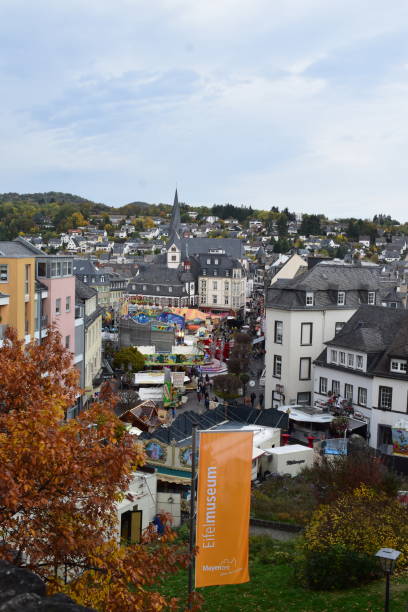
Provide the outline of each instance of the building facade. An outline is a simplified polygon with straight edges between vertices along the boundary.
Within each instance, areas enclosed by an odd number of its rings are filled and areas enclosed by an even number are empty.
[[[369,445],[387,454],[392,454],[392,426],[402,419],[408,418],[408,312],[404,310],[396,310],[383,307],[375,307],[361,306],[335,338],[325,343],[326,347],[318,357],[315,363],[313,378],[313,400],[319,403],[327,401],[330,391],[350,401],[357,416],[367,424]]]
[[[279,280],[267,289],[266,304],[266,346],[265,404],[266,408],[282,403],[311,403],[313,390],[312,367],[314,361],[324,348],[324,343],[332,339],[362,304],[376,305],[381,303],[379,272],[377,267],[334,265],[320,263],[304,273],[290,280],[284,279]]]

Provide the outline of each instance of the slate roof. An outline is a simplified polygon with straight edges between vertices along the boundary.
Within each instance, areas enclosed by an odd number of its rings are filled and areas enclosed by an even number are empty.
[[[90,259],[81,259],[77,258],[73,260],[73,268],[74,274],[84,275],[88,276],[89,275],[100,275],[101,272]]]
[[[367,303],[369,291],[376,291],[376,302],[379,302],[380,277],[379,279],[380,270],[379,266],[366,266],[330,264],[319,263],[309,270],[291,279],[280,279],[272,287],[268,288],[266,298],[266,307],[290,310],[295,309],[316,310],[333,308],[340,309],[358,308],[361,303]],[[337,297],[338,291],[345,291],[346,295],[345,305],[340,307],[337,303]],[[314,292],[314,305],[306,307],[305,298],[306,292]]]
[[[340,331],[331,341],[324,343],[329,347],[338,347],[368,354],[367,369],[368,376],[374,374],[389,377],[406,379],[408,375],[390,372],[390,357],[408,359],[408,311],[404,309],[394,309],[376,306],[361,306]],[[316,361],[335,369],[351,369],[327,363],[326,348]]]
[[[226,421],[226,409],[220,405],[214,410],[209,410],[201,414],[191,411],[187,411],[178,415],[171,425],[165,428],[161,427],[152,433],[148,432],[142,432],[140,439],[145,440],[154,438],[165,443],[170,444],[175,439],[177,443],[186,439],[186,446],[192,443],[187,439],[191,437],[193,424],[197,424],[199,430],[205,430]],[[262,426],[277,427],[285,429],[288,427],[288,415],[272,408],[268,410],[260,410],[248,408],[247,406],[241,405],[237,406],[228,406],[227,411],[227,419],[245,424],[254,424]]]
[[[130,281],[127,289],[127,293],[131,294],[152,296],[181,297],[186,295],[184,283],[181,276],[186,272],[181,268],[169,268],[165,265],[156,263],[151,265],[145,264],[140,266],[139,273],[135,278]],[[161,288],[157,292],[157,286]],[[168,290],[171,286],[171,291]],[[145,285],[146,289],[143,288]]]
[[[86,284],[82,282],[79,278],[75,277],[75,296],[80,299],[83,300],[89,299],[97,295],[97,291],[93,288]]]
[[[207,275],[224,276],[224,272],[227,270],[240,269],[244,269],[238,260],[228,255],[220,254],[201,254],[190,259],[195,259],[198,264],[201,272],[206,269]]]
[[[242,241],[240,239],[232,238],[190,238],[182,240],[182,257],[210,253],[210,251],[219,249],[224,251],[226,255],[240,259],[244,258],[244,249]]]

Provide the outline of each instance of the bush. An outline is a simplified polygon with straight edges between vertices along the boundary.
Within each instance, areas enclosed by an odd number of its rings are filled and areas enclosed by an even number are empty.
[[[323,457],[320,461],[302,471],[302,476],[313,485],[315,495],[319,503],[330,503],[343,494],[354,490],[363,485],[383,493],[388,497],[395,497],[397,492],[401,485],[400,479],[386,467],[380,459],[372,454],[366,449],[356,450],[353,454],[338,457],[334,460]]]
[[[298,567],[298,575],[307,587],[316,590],[329,590],[350,588],[360,584],[368,582],[379,577],[382,573],[377,559],[371,555],[350,550],[340,545],[336,545],[324,551],[306,551]]]
[[[394,548],[402,552],[397,563],[401,567],[406,567],[408,563],[408,510],[395,499],[388,498],[386,494],[377,492],[363,485],[351,493],[344,494],[330,504],[320,506],[314,513],[305,534],[303,551],[304,557],[301,566],[306,582],[313,588],[345,588],[377,577],[378,562],[373,556],[382,547]]]
[[[288,564],[292,562],[294,558],[293,546],[287,542],[282,543],[272,539],[268,536],[252,536],[250,539],[250,551],[249,555],[252,562],[259,562],[265,564],[275,565],[282,564]]]

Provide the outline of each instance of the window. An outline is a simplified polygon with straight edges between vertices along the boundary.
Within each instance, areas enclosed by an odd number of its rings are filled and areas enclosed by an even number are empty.
[[[52,262],[51,265],[51,277],[56,277],[57,275],[57,264],[56,262]]]
[[[0,282],[7,283],[8,281],[8,264],[0,264]]]
[[[213,276],[217,276],[218,275],[218,271],[219,270],[215,269],[213,271]]]
[[[275,321],[274,332],[274,342],[280,344],[282,344],[283,336],[283,322],[281,321]]]
[[[305,358],[300,358],[299,367],[299,380],[310,380],[311,376],[311,358],[307,357]]]
[[[46,275],[46,267],[47,267],[45,262],[38,262],[37,268],[37,272],[39,277],[45,277]],[[0,268],[1,270],[1,265]]]
[[[217,295],[213,295],[213,304],[217,304]]]
[[[340,332],[343,327],[345,323],[343,322],[336,322],[335,325],[335,335]]]
[[[314,304],[314,296],[313,292],[306,292],[306,306],[313,306]]]
[[[207,275],[207,271],[208,270],[204,269],[202,271],[203,276],[206,276]]]
[[[227,305],[229,304],[229,297],[227,296],[225,296],[224,300],[224,304]]]
[[[66,296],[66,300],[65,307],[66,312],[70,312],[71,306],[71,296]]]
[[[225,291],[229,291],[229,281],[225,281],[224,287]]]
[[[363,368],[364,363],[363,360],[363,356],[361,355],[357,355],[356,358],[356,368],[362,370]]]
[[[60,314],[61,312],[61,298],[57,298],[55,302],[55,312],[56,314]]]
[[[226,270],[225,272],[225,276],[228,277],[229,277],[230,273],[229,270]]]
[[[159,292],[160,290],[160,286],[156,286],[156,291]]]
[[[68,349],[70,348],[70,335],[67,335],[65,338],[65,348]]]
[[[349,352],[348,357],[348,367],[354,368],[354,354],[350,354]]]
[[[175,245],[173,245],[171,249],[173,252],[177,250]]]
[[[330,353],[330,357],[331,355],[330,361],[333,363],[337,363],[337,350],[331,350]]]
[[[213,290],[217,290],[217,281],[213,281]]]
[[[325,395],[327,394],[328,385],[328,381],[327,378],[323,377],[320,377],[319,382],[319,393]]]
[[[407,362],[406,360],[392,359],[391,361],[391,365],[390,370],[393,372],[406,374],[407,372]]]
[[[25,289],[25,293],[26,295],[29,294],[30,290],[30,278],[31,266],[30,264],[26,264],[25,267],[25,281],[24,285]]]
[[[375,305],[375,292],[368,292],[368,304],[371,305]]]
[[[332,393],[335,395],[340,395],[340,381],[332,380]]]
[[[387,410],[391,410],[392,404],[392,388],[390,387],[380,386],[379,389],[379,397],[378,402],[379,408]]]
[[[313,324],[311,323],[302,323],[301,326],[301,345],[305,346],[313,344],[312,343],[312,338]]]
[[[174,262],[177,260],[177,256],[176,255],[172,255],[171,257],[171,261]]]
[[[279,355],[274,355],[273,370],[273,376],[277,378],[281,378],[282,366],[282,357]]]
[[[343,291],[338,291],[337,296],[337,305],[342,306],[345,304],[345,292]]]
[[[146,291],[147,290],[147,286],[145,285],[143,285],[143,291]]]
[[[217,265],[218,265],[219,261],[216,257],[214,260],[214,264]]]
[[[297,404],[311,405],[311,393],[309,392],[298,392],[297,395]]]
[[[211,263],[211,259],[207,259],[206,261],[207,265],[210,265]]]
[[[367,404],[367,390],[368,389],[359,387],[358,390],[358,404],[362,406],[366,406]]]
[[[344,395],[345,399],[347,399],[351,401],[353,401],[353,385],[346,383],[345,382],[344,389]]]

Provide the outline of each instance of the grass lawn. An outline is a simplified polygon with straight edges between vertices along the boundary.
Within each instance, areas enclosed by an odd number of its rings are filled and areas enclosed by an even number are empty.
[[[384,581],[376,582],[346,591],[321,592],[311,591],[303,588],[296,583],[292,566],[285,560],[276,564],[267,563],[263,558],[256,557],[250,562],[251,582],[242,585],[209,587],[204,589],[199,589],[205,600],[202,610],[206,612],[335,612],[361,611],[378,612],[383,611]],[[406,612],[408,604],[408,577],[393,579],[391,589],[391,612]],[[179,597],[184,605],[187,586],[187,573],[183,571],[174,576],[167,578],[164,586],[160,589],[165,595]],[[278,549],[284,550],[287,545],[277,544]]]

